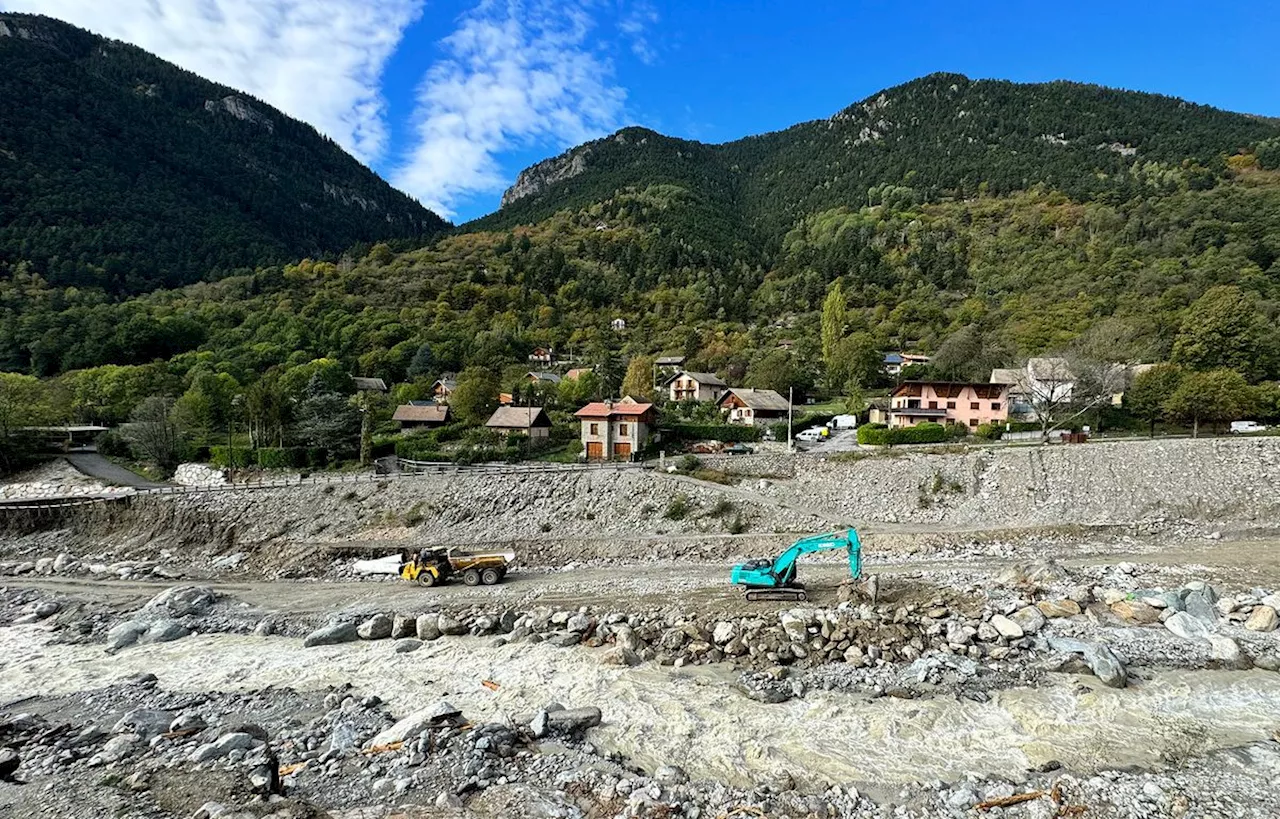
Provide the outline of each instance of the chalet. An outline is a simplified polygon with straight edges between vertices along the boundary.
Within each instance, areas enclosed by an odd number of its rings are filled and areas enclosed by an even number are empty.
[[[555,355],[553,349],[548,347],[536,347],[528,356],[529,362],[537,364],[549,365],[555,362]]]
[[[929,356],[918,354],[898,352],[886,353],[883,360],[882,367],[885,374],[895,377],[901,375],[904,368],[915,365],[927,365],[931,360]]]
[[[890,397],[889,422],[890,427],[907,427],[923,422],[932,422],[947,425],[958,424],[971,429],[985,423],[997,424],[1007,422],[1009,405],[1009,385],[997,383],[976,383],[908,381],[895,388]]]
[[[718,400],[727,388],[727,384],[715,375],[711,373],[700,373],[681,371],[671,378],[668,382],[669,399],[674,402],[689,400],[703,402],[713,402]]]
[[[667,379],[676,374],[682,369],[685,362],[685,357],[681,355],[668,355],[656,357],[653,368],[653,381],[655,388],[666,383]]]
[[[561,377],[555,373],[543,371],[531,371],[526,374],[526,380],[531,383],[535,384],[548,385],[554,386],[560,383]]]
[[[582,425],[581,436],[586,458],[593,461],[613,459],[630,460],[639,454],[651,438],[656,421],[656,410],[652,404],[638,402],[628,396],[619,401],[592,402],[575,413]]]
[[[401,430],[438,427],[448,423],[449,406],[426,401],[412,401],[396,408],[392,420],[399,423]]]
[[[718,402],[720,409],[728,412],[727,423],[751,426],[767,424],[780,420],[785,420],[790,409],[790,404],[788,400],[775,391],[766,389],[734,388],[725,391]]]
[[[497,409],[486,423],[486,428],[505,436],[515,433],[527,435],[531,439],[544,439],[550,436],[551,421],[542,407],[523,407],[505,406]]]
[[[616,318],[611,321],[611,329],[617,332],[621,332],[627,330],[627,323],[625,319],[621,318]]]
[[[438,403],[447,403],[450,396],[457,386],[456,380],[450,377],[439,379],[432,384],[431,391],[433,399]]]
[[[362,377],[353,377],[354,386],[357,391],[379,392],[388,392],[388,387],[384,380],[380,378]]]

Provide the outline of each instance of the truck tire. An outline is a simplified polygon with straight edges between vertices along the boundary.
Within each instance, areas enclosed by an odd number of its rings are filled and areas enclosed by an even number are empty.
[[[470,587],[478,586],[481,582],[480,573],[474,569],[467,569],[463,576],[463,582]]]
[[[500,570],[493,568],[486,568],[481,574],[481,580],[486,585],[493,585],[499,583],[502,578]]]
[[[424,587],[432,587],[437,585],[438,581],[435,575],[428,571],[421,571],[417,578],[417,583]]]

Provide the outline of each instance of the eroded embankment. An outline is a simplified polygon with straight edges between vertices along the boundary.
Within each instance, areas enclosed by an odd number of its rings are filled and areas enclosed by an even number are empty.
[[[348,682],[389,702],[400,713],[412,712],[428,700],[444,696],[468,714],[495,721],[530,713],[552,700],[595,704],[605,713],[594,740],[650,769],[677,763],[694,775],[743,786],[784,772],[809,787],[825,782],[900,783],[1024,770],[1055,760],[1083,773],[1111,767],[1141,766],[1265,739],[1280,717],[1280,676],[1268,672],[1182,671],[1155,673],[1142,685],[1119,691],[1089,684],[1082,692],[1074,675],[1056,675],[1046,687],[998,691],[988,703],[945,697],[923,700],[873,699],[820,690],[782,705],[766,705],[746,698],[718,670],[674,671],[660,667],[614,668],[601,665],[597,650],[564,651],[541,643],[491,647],[469,637],[428,644],[410,655],[395,654],[389,644],[364,643],[305,649],[295,639],[207,635],[168,644],[142,646],[112,657],[95,647],[43,645],[45,635],[37,626],[0,629],[0,699],[16,698],[38,690],[50,695],[89,690],[143,671],[157,674],[163,687],[178,691],[250,691],[273,687],[318,690]],[[499,685],[495,691],[482,684],[486,679]]]

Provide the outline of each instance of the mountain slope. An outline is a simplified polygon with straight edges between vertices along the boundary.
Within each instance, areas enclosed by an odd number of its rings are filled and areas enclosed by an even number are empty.
[[[935,74],[881,92],[824,120],[799,124],[786,130],[718,145],[705,145],[633,128],[577,148],[525,171],[494,214],[474,223],[476,228],[500,228],[543,220],[559,209],[607,200],[618,190],[662,183],[679,185],[722,201],[724,212],[742,225],[776,239],[805,215],[835,206],[876,204],[871,188],[887,185],[910,187],[924,201],[1013,192],[1042,184],[1080,199],[1128,199],[1149,187],[1141,172],[1148,163],[1189,167],[1191,184],[1209,188],[1225,168],[1222,158],[1280,134],[1276,121],[1232,113],[1163,96],[1068,82],[1029,84],[971,79],[955,74]]]
[[[55,284],[102,288],[113,295],[193,282],[239,268],[341,251],[356,243],[428,237],[448,227],[442,219],[395,190],[317,131],[240,92],[202,79],[133,46],[105,39],[47,17],[0,13],[0,164],[0,270],[26,260]]]

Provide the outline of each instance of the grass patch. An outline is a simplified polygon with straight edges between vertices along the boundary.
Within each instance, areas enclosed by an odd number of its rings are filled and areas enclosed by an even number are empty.
[[[726,524],[725,529],[729,534],[736,535],[744,533],[748,527],[745,519],[740,512],[731,520]]]
[[[722,518],[735,510],[735,504],[722,495],[715,503],[707,513],[707,517]]]
[[[682,493],[680,493],[671,499],[664,512],[663,517],[668,520],[677,521],[682,520],[687,517],[692,508],[688,496]]]

